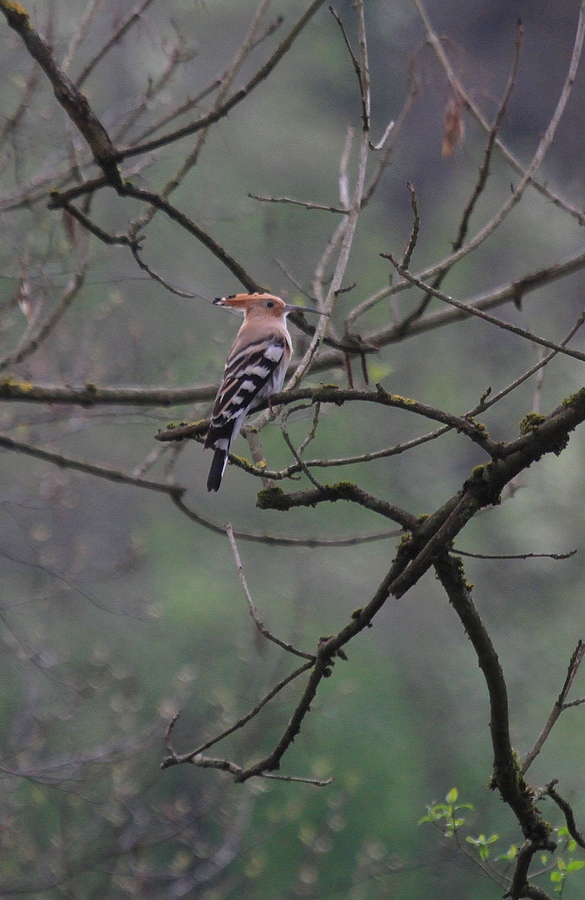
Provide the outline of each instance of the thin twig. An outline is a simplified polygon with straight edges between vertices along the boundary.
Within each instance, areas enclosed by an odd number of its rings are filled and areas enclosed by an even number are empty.
[[[91,22],[103,1],[104,0],[92,0],[88,4],[81,20],[75,32],[70,39],[65,56],[62,63],[63,70],[68,73],[78,48],[85,37],[90,26]],[[79,89],[80,85],[78,80],[77,86]]]
[[[550,796],[564,814],[567,825],[567,829],[570,835],[577,844],[583,849],[585,849],[585,839],[582,834],[578,831],[573,810],[570,804],[555,791],[555,786],[558,782],[554,779],[546,788],[544,794]]]
[[[246,579],[231,523],[227,523],[225,529],[232,551],[237,571],[248,606],[250,614],[258,631],[269,640],[288,652],[305,659],[314,661],[314,654],[307,653],[294,648],[290,643],[283,641],[270,632],[259,618],[258,611],[254,603],[248,587]]]
[[[317,210],[330,212],[345,215],[348,213],[347,208],[329,205],[320,204],[312,202],[299,200],[287,197],[274,197],[258,195],[252,193],[248,193],[247,197],[261,202],[272,203],[283,203],[297,205],[309,210]]]
[[[64,211],[78,221],[85,229],[91,233],[101,241],[107,245],[124,245],[133,248],[136,244],[136,239],[126,234],[112,234],[104,230],[92,220],[83,212],[71,203],[67,202],[63,202],[61,206]]]
[[[585,643],[580,640],[577,645],[571,657],[568,668],[566,677],[559,695],[556,700],[542,731],[533,747],[526,756],[522,764],[522,772],[525,773],[540,752],[551,731],[562,712],[567,708],[566,699],[572,685],[585,655]]]
[[[118,470],[83,461],[14,440],[4,435],[0,435],[0,447],[45,461],[62,468],[80,472],[102,478],[117,483],[125,484],[167,494],[174,498],[180,498],[185,491],[183,487],[142,478],[126,474]]]
[[[409,268],[411,258],[417,242],[420,229],[420,221],[418,209],[418,205],[416,193],[412,185],[408,181],[407,188],[410,194],[413,214],[413,221],[411,233],[407,246],[403,255],[402,264],[405,269]]]
[[[238,73],[255,46],[261,21],[270,3],[270,0],[260,0],[259,4],[248,32],[238,49],[235,58],[229,67],[223,78],[217,93],[213,107],[213,111],[220,109],[227,96]],[[171,177],[159,193],[161,198],[165,200],[178,188],[192,168],[196,165],[210,130],[210,125],[198,132],[194,147],[181,164],[178,170]],[[129,231],[133,235],[144,229],[153,219],[159,208],[151,204],[131,225]]]
[[[61,297],[46,320],[41,324],[34,328],[32,334],[27,336],[13,351],[0,360],[0,372],[18,364],[36,351],[41,343],[49,336],[66,311],[76,298],[84,286],[89,263],[87,240],[83,244],[76,273],[70,281]]]
[[[486,560],[523,560],[535,558],[540,558],[551,559],[557,561],[563,561],[572,557],[578,552],[576,549],[563,553],[541,553],[529,552],[521,554],[484,554],[465,551],[454,547],[453,552],[454,554],[470,558]]]
[[[163,212],[172,220],[176,222],[189,233],[202,243],[250,292],[257,292],[263,290],[262,286],[250,276],[246,270],[213,238],[200,226],[168,201],[162,198],[158,193],[137,187],[125,182],[120,192],[124,196],[129,196],[147,203]]]
[[[302,454],[303,450],[314,437],[318,421],[318,417],[320,408],[320,404],[316,404],[315,414],[313,421],[313,427],[304,443],[303,447],[298,450],[295,447],[288,433],[287,427],[289,415],[301,407],[296,407],[285,411],[281,418],[281,430],[285,441],[301,470],[313,485],[319,490],[323,487],[313,476],[308,467],[302,459]]]
[[[446,74],[453,91],[464,103],[466,107],[485,132],[489,133],[490,125],[461,83],[454,71],[444,50],[440,40],[434,30],[421,0],[413,0],[427,32],[427,38]],[[530,181],[532,186],[556,206],[575,218],[581,225],[585,225],[585,213],[568,203],[565,199],[554,193],[546,183],[539,182],[532,174]],[[520,162],[500,139],[496,138],[496,146],[504,158],[520,176],[524,177],[526,171]]]
[[[238,540],[264,544],[268,546],[302,547],[311,548],[334,548],[351,546],[374,541],[391,539],[396,537],[396,531],[387,531],[361,536],[357,535],[345,538],[330,539],[312,538],[301,538],[249,532],[245,531],[235,531],[235,536]],[[225,535],[225,527],[204,517],[185,504],[180,496],[172,494],[171,498],[175,504],[186,516],[207,529],[219,535]]]
[[[475,250],[491,235],[498,229],[504,220],[520,201],[526,188],[539,168],[552,142],[572,91],[582,51],[585,34],[585,5],[581,6],[573,49],[567,73],[556,107],[529,165],[518,184],[509,197],[495,214],[474,236],[444,259],[430,267],[421,274],[420,280],[424,281],[449,268]],[[421,8],[419,0],[415,0],[417,8]]]
[[[361,75],[360,85],[363,113],[363,125],[358,158],[358,169],[348,215],[341,222],[337,232],[340,247],[336,264],[327,295],[323,304],[323,313],[331,315],[337,297],[342,286],[359,217],[364,194],[369,148],[370,86],[368,57],[362,0],[356,0],[354,5],[358,27],[359,61]],[[321,346],[327,327],[328,319],[324,315],[318,323],[309,347],[288,384],[292,388],[299,383],[310,366],[315,355]]]
[[[174,751],[169,742],[166,746],[170,756],[162,762],[161,768],[166,768],[174,765],[191,762],[198,756],[236,731],[242,728],[252,719],[285,687],[298,677],[311,669],[313,665],[313,660],[306,662],[276,684],[250,711],[231,726],[188,753],[179,755]],[[167,730],[169,736],[178,716],[174,716]]]
[[[199,297],[200,295],[180,289],[172,285],[155,271],[142,259],[139,238],[136,238],[129,241],[132,254],[138,265],[141,270],[147,273],[149,277],[158,283],[171,293],[182,298],[193,299]]]
[[[0,130],[0,146],[4,143],[8,136],[16,132],[25,114],[31,107],[33,97],[39,82],[39,68],[34,61],[31,72],[24,84],[20,100],[13,113],[5,117]]]
[[[289,33],[279,45],[267,61],[244,86],[234,93],[220,108],[177,130],[152,140],[116,152],[115,159],[120,161],[129,157],[151,151],[175,142],[213,124],[226,116],[234,107],[240,103],[263,81],[268,77],[292,45],[301,31],[324,3],[326,0],[313,0],[305,12],[297,21]]]
[[[92,59],[84,68],[80,74],[76,82],[76,87],[80,88],[84,82],[112,48],[116,44],[122,39],[127,32],[142,16],[154,0],[143,0],[143,2],[134,7],[126,17],[121,21],[113,34],[96,53]]]
[[[568,349],[538,336],[531,332],[485,313],[476,306],[470,306],[434,288],[403,268],[400,262],[391,254],[382,253],[381,256],[388,259],[401,275],[414,285],[443,301],[470,315],[480,318],[489,323],[523,338],[551,349],[557,352],[585,362],[585,354],[578,351]]]
[[[489,132],[482,166],[479,171],[478,178],[470,198],[464,209],[457,235],[453,244],[453,251],[456,252],[462,247],[468,232],[471,216],[487,184],[495,141],[505,114],[510,96],[516,80],[522,42],[523,30],[520,23],[517,28],[514,59],[511,72],[500,104]],[[428,292],[422,299],[414,310],[402,320],[401,326],[406,332],[416,320],[420,318],[425,311],[433,295]],[[433,288],[439,289],[452,266],[448,266],[438,272],[431,282]]]
[[[505,396],[513,391],[533,375],[549,364],[559,351],[553,350],[537,363],[521,375],[505,388],[493,395],[488,396],[486,395],[474,409],[470,411],[467,415],[474,416],[482,412],[495,404]],[[559,346],[563,349],[575,334],[585,323],[585,310],[583,310],[577,320]]]
[[[48,44],[33,27],[30,17],[20,5],[4,0],[0,0],[0,9],[4,14],[9,25],[22,39],[29,53],[37,62],[51,83],[57,100],[86,141],[103,173],[108,182],[117,188],[122,186],[121,177],[114,156],[114,147],[107,131],[93,111],[87,99],[58,65]]]
[[[365,75],[360,61],[353,50],[346,29],[340,16],[331,5],[329,9],[339,27],[345,44],[351,59],[354,70],[358,80],[359,87],[362,106],[362,118],[364,130],[369,130],[369,125],[368,92],[368,87],[365,81]]]
[[[468,231],[470,219],[474,209],[487,183],[490,171],[490,166],[496,139],[506,112],[510,97],[516,81],[523,38],[523,26],[518,22],[515,43],[515,50],[512,67],[503,95],[489,132],[484,155],[484,159],[479,171],[478,179],[471,196],[464,210],[457,236],[452,249],[457,250],[462,246]]]

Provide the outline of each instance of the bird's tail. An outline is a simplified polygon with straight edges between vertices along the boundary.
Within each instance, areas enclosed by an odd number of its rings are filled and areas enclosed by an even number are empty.
[[[217,441],[221,446],[216,445],[213,460],[210,469],[207,482],[207,487],[208,491],[218,491],[221,483],[227,462],[229,443],[226,441]]]

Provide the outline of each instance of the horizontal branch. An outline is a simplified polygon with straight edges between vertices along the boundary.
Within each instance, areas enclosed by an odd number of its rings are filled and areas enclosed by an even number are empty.
[[[257,503],[258,508],[282,511],[288,511],[293,508],[306,507],[313,507],[322,502],[335,502],[339,500],[343,500],[357,504],[395,522],[405,529],[412,529],[418,524],[418,520],[401,508],[386,502],[366,492],[351,482],[340,482],[332,485],[326,485],[310,490],[292,493],[287,493],[276,487],[265,489],[259,492]]]
[[[0,434],[0,447],[51,463],[61,468],[65,468],[100,477],[113,482],[139,487],[180,498],[186,490],[180,486],[151,480],[126,474],[118,470],[79,460],[31,445],[16,441],[9,437]]]
[[[0,435],[0,446],[7,450],[36,458],[63,469],[68,469],[116,483],[124,484],[157,492],[167,494],[177,507],[191,520],[217,535],[225,536],[225,526],[212,521],[184,504],[182,497],[187,489],[177,484],[156,481],[133,475],[129,475],[117,469],[113,469],[84,461],[28,444],[16,441],[9,437]],[[392,539],[396,537],[396,531],[388,531],[328,539],[308,537],[304,538],[283,536],[245,531],[234,531],[234,536],[240,540],[276,546],[316,548],[338,548]]]
[[[315,403],[328,403],[341,406],[348,402],[366,402],[406,411],[448,426],[465,435],[491,455],[498,455],[500,445],[491,442],[483,425],[475,422],[470,418],[456,416],[447,412],[399,395],[387,393],[379,384],[374,391],[351,389],[342,389],[335,385],[326,385],[315,388],[299,388],[274,394],[270,397],[272,406],[294,403],[301,400],[309,400]],[[157,440],[169,441],[201,435],[202,423],[192,425],[183,425],[160,432],[156,436]]]
[[[142,388],[124,387],[118,388],[100,387],[91,383],[82,386],[40,385],[10,377],[0,380],[0,400],[10,401],[71,405],[79,405],[84,407],[117,405],[128,406],[167,406],[212,401],[217,391],[216,385],[187,388]]]

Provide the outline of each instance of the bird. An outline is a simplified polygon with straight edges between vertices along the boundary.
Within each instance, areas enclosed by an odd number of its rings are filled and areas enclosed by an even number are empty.
[[[245,317],[227,358],[223,377],[212,408],[210,423],[203,447],[215,450],[207,482],[207,491],[218,491],[221,484],[231,443],[237,436],[247,415],[282,388],[292,353],[292,343],[285,318],[291,311],[304,311],[322,314],[316,309],[287,304],[279,297],[266,292],[236,294],[214,300],[214,305],[242,311]]]

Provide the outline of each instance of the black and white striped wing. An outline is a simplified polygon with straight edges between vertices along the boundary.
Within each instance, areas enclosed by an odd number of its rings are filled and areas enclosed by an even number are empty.
[[[246,415],[250,412],[269,396],[279,390],[283,384],[286,366],[282,364],[287,348],[285,337],[279,334],[270,334],[236,349],[226,362],[224,378],[213,407],[210,426],[205,441],[204,447],[216,447],[218,440],[227,440],[226,452],[231,441],[238,433]]]

